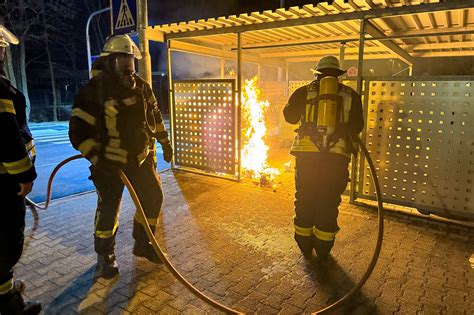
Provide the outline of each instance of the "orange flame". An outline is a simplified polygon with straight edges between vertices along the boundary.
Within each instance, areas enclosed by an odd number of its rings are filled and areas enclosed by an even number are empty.
[[[250,80],[246,80],[242,94],[242,114],[243,122],[242,139],[243,143],[242,154],[242,167],[251,178],[260,178],[263,176],[269,176],[270,179],[279,174],[279,170],[268,167],[267,161],[269,148],[265,142],[265,137],[267,129],[265,123],[265,113],[269,106],[269,102],[260,100],[262,90],[257,87],[257,76]]]

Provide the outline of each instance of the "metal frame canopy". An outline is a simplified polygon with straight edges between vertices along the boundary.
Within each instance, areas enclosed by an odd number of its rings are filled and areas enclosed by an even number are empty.
[[[315,62],[324,55],[340,55],[344,60],[358,60],[357,91],[362,94],[364,82],[362,76],[364,60],[397,58],[412,66],[418,58],[474,56],[474,0],[349,0],[347,4],[340,0],[335,0],[331,6],[326,3],[258,12],[157,26],[149,26],[146,31],[147,39],[168,43],[168,76],[171,101],[174,95],[171,65],[171,51],[180,51],[214,57],[221,60],[221,80],[224,59],[237,61],[235,85],[237,104],[235,110],[237,179],[240,179],[241,149],[241,115],[242,63],[247,62],[275,66],[288,69],[290,63]],[[445,106],[449,103],[451,116],[448,126],[444,127],[449,134],[446,138],[448,143],[454,135],[461,136],[460,144],[464,143],[466,119],[471,115],[467,99],[472,98],[472,80],[458,77],[450,80],[425,76],[419,83],[413,77],[399,84],[392,78],[376,82],[367,77],[365,81],[365,114],[370,102],[385,107],[376,111],[393,115],[387,118],[397,122],[396,130],[393,134],[400,143],[394,142],[395,147],[385,150],[388,155],[393,150],[391,168],[384,166],[384,172],[392,171],[398,174],[387,179],[387,188],[390,180],[397,181],[411,180],[411,192],[404,191],[405,185],[397,192],[399,182],[391,186],[392,192],[389,199],[397,204],[426,207],[442,213],[449,212],[472,217],[470,189],[461,195],[461,186],[454,186],[455,193],[449,191],[450,184],[442,183],[440,175],[412,170],[420,165],[427,170],[432,162],[435,168],[447,167],[448,174],[454,166],[461,175],[461,167],[442,161],[443,166],[437,165],[439,157],[434,155],[435,144],[420,142],[431,141],[435,117],[440,125],[445,125]],[[358,192],[355,185],[351,185],[350,196],[352,202],[371,193],[363,182],[359,181]],[[396,116],[390,98],[396,94],[398,103],[404,103],[410,117]],[[357,172],[358,161],[354,157],[352,163],[351,182],[356,184],[356,179],[363,175],[362,168]],[[458,150],[460,156],[455,162],[471,163],[469,156]],[[446,199],[447,194],[453,195],[450,205],[438,204],[439,199]],[[444,189],[440,192],[436,190],[428,190],[429,180]],[[412,150],[413,145],[420,153],[412,159],[405,150]],[[376,93],[380,103],[370,98],[369,91]],[[466,178],[456,175],[456,183],[465,182]],[[170,106],[170,115],[174,117],[174,107]],[[419,163],[420,156],[429,162]],[[388,164],[387,159],[379,158],[381,162]],[[388,84],[392,90],[388,96]],[[422,174],[420,178],[410,178],[417,175]],[[174,126],[171,122],[172,138]],[[446,132],[440,126],[438,131]],[[402,123],[419,125],[402,125]],[[414,139],[420,143],[413,144]],[[413,130],[418,134],[415,138]]]
[[[363,59],[375,59],[398,58],[411,65],[416,57],[441,57],[474,56],[474,0],[351,0],[347,3],[335,0],[332,5],[322,3],[272,11],[255,12],[229,16],[147,27],[147,38],[154,41],[169,42],[172,49],[222,58],[235,59],[238,45],[235,33],[241,33],[242,61],[254,62],[284,66],[288,63],[314,61],[327,54],[339,55],[340,43],[345,43],[345,60],[358,60],[360,40],[365,41]]]

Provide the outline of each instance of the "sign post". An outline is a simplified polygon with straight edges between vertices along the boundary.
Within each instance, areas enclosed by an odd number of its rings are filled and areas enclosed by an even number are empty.
[[[126,34],[138,31],[137,30],[137,9],[135,0],[110,0],[111,12],[111,32],[113,35]]]
[[[149,50],[149,42],[147,38],[148,16],[148,8],[147,4],[148,0],[137,0],[138,12],[137,18],[138,22],[139,47],[142,54],[142,58],[139,62],[139,73],[142,78],[152,86],[151,60]]]
[[[90,24],[92,20],[93,17],[97,15],[105,12],[110,10],[110,6],[106,8],[93,12],[89,17],[86,26],[86,44],[87,48],[88,68],[88,72],[89,80],[91,77],[91,69],[93,61],[91,56],[90,37],[89,32]]]

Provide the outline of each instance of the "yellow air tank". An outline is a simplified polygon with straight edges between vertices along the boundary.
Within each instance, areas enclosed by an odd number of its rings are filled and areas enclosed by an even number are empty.
[[[319,132],[327,135],[331,134],[335,131],[337,119],[337,101],[335,98],[331,99],[322,97],[318,104],[317,128]],[[328,95],[332,95],[336,96],[338,93],[338,80],[336,77],[328,76],[321,79],[320,83],[319,96]]]

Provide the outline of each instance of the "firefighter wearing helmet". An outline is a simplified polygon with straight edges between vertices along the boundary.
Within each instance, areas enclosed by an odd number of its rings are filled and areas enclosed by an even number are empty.
[[[138,48],[128,35],[116,35],[106,41],[97,73],[79,92],[74,101],[70,123],[69,136],[72,144],[90,163],[91,178],[95,186],[98,196],[98,204],[95,217],[94,231],[95,247],[98,257],[96,276],[111,278],[118,274],[118,267],[114,251],[121,199],[124,187],[118,173],[119,168],[128,176],[137,192],[153,231],[156,227],[163,200],[162,186],[156,168],[155,138],[161,144],[165,161],[171,162],[173,153],[157,102],[150,86],[135,73],[134,60],[142,58]],[[133,253],[156,263],[160,261],[146,235],[138,216],[135,216],[133,231],[135,242]]]
[[[362,131],[364,123],[363,118],[361,96],[351,88],[338,82],[338,77],[345,73],[341,68],[338,59],[333,56],[322,57],[314,70],[317,78],[309,84],[298,89],[292,94],[284,110],[284,117],[287,122],[293,124],[300,124],[290,153],[296,157],[294,237],[304,256],[310,259],[315,248],[318,261],[323,262],[327,261],[339,228],[337,223],[338,207],[341,201],[341,195],[345,190],[348,180],[348,167],[350,160],[350,155],[356,153],[350,137],[358,134]]]
[[[3,21],[0,21],[0,135],[0,194],[0,198],[2,202],[2,208],[0,212],[0,314],[38,314],[41,310],[41,305],[38,301],[24,302],[21,293],[25,284],[19,280],[13,281],[13,268],[19,260],[23,250],[25,221],[25,197],[31,190],[37,175],[33,164],[35,152],[32,136],[27,126],[26,111],[26,103],[24,95],[12,85],[5,75],[3,67],[6,47],[10,44],[18,44],[19,40],[3,25]]]

